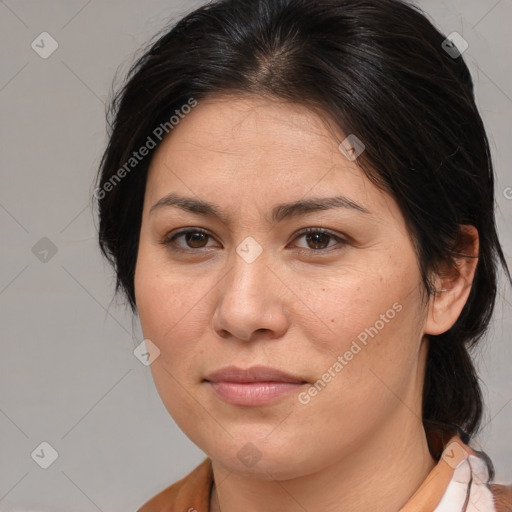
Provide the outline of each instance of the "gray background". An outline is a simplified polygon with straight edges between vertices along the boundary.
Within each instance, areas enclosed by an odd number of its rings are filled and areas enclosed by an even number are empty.
[[[154,494],[192,470],[205,457],[174,424],[155,391],[149,368],[142,365],[131,352],[142,339],[139,324],[118,300],[112,300],[113,275],[100,256],[96,240],[96,221],[89,205],[92,183],[106,140],[104,107],[117,68],[123,77],[136,51],[172,17],[180,17],[201,3],[170,0],[49,1],[7,0],[0,2],[1,66],[0,76],[1,154],[0,224],[2,231],[0,280],[1,319],[0,394],[0,510],[105,511],[133,511]],[[470,44],[464,55],[476,82],[477,101],[487,127],[497,171],[497,221],[509,265],[511,253],[512,188],[510,126],[512,118],[512,87],[509,28],[512,17],[512,0],[433,0],[419,2],[431,18],[446,34],[457,30]],[[477,357],[488,405],[485,428],[478,441],[494,460],[498,482],[512,482],[511,295],[502,283],[495,318],[486,342]],[[48,31],[60,46],[48,59],[42,59],[31,47],[31,43],[42,31]],[[44,441],[50,443],[60,455],[47,470],[40,468],[30,454]],[[45,236],[56,246],[56,254],[39,252]]]

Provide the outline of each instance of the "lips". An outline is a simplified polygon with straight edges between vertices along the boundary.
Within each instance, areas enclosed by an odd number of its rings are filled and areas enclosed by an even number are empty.
[[[207,376],[205,380],[212,382],[234,382],[243,383],[266,382],[294,383],[297,384],[306,382],[304,379],[291,375],[279,370],[268,367],[260,366],[255,366],[245,369],[240,368],[233,366],[229,366],[213,372]]]
[[[232,405],[250,407],[261,406],[275,401],[297,390],[306,383],[303,379],[276,369],[260,366],[256,366],[245,369],[231,366],[210,373],[205,380],[218,398]]]

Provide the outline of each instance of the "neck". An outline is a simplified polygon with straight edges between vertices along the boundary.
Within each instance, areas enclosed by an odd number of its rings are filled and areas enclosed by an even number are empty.
[[[233,512],[241,510],[248,512],[266,511],[271,512],[303,512],[307,510],[322,510],[326,512],[360,512],[370,510],[382,512],[395,512],[401,508],[420,486],[436,463],[430,454],[422,423],[403,406],[397,417],[386,425],[380,425],[371,440],[341,459],[335,464],[327,467],[318,472],[283,481],[265,480],[243,476],[230,472],[212,460],[214,480],[223,484],[214,487],[211,498],[211,512]]]

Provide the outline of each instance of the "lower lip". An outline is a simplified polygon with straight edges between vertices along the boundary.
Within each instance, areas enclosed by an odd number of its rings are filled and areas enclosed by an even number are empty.
[[[207,381],[211,386],[217,395],[226,402],[234,405],[247,406],[257,406],[269,403],[283,396],[298,390],[298,389],[305,384],[301,383],[273,382],[254,382],[250,383],[230,382],[221,381],[215,382]]]

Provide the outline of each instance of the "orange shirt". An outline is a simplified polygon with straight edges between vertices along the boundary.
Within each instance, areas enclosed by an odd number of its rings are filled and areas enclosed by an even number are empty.
[[[490,484],[488,470],[483,460],[468,446],[462,442],[459,436],[455,434],[446,444],[437,464],[432,470],[420,487],[399,512],[512,512],[512,486]],[[213,483],[213,472],[210,458],[206,458],[202,463],[186,476],[165,489],[145,503],[137,512],[209,512],[210,504],[210,495]]]

